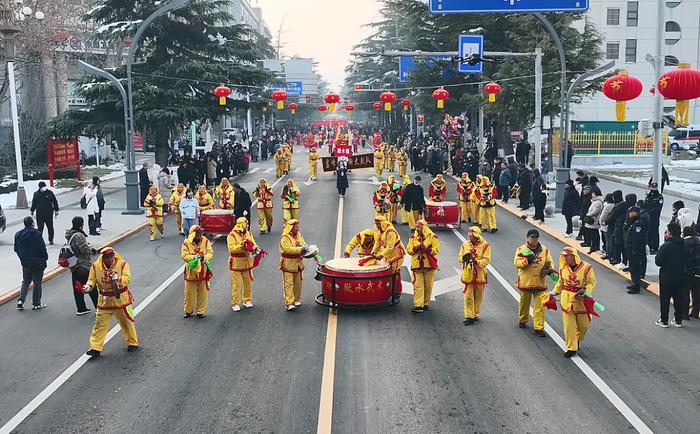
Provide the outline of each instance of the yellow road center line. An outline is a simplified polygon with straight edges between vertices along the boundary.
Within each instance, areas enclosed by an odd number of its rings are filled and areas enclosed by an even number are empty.
[[[332,430],[332,420],[333,404],[334,382],[336,347],[337,325],[337,314],[330,309],[329,310],[325,346],[321,388],[319,410],[317,429],[317,433],[322,434],[330,434]],[[335,243],[334,252],[334,258],[340,258],[342,253],[342,230],[343,220],[344,198],[340,197],[339,201]]]

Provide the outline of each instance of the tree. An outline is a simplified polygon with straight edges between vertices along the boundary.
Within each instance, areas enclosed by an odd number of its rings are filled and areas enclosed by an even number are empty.
[[[151,24],[139,44],[136,63],[133,68],[134,110],[136,130],[155,134],[156,161],[163,166],[167,161],[169,136],[191,122],[218,121],[225,110],[218,105],[212,90],[221,83],[231,86],[238,97],[233,103],[237,108],[246,108],[245,94],[249,93],[253,96],[263,94],[263,86],[273,78],[269,72],[255,65],[263,56],[271,52],[269,41],[262,39],[246,25],[234,24],[232,16],[226,11],[228,2],[224,0],[193,0],[188,6],[170,13]],[[88,102],[91,109],[87,112],[70,111],[52,122],[54,133],[62,135],[113,133],[116,137],[123,137],[123,105],[118,93],[110,84],[94,76],[87,76],[82,80],[79,92]],[[84,19],[100,25],[96,32],[96,37],[110,42],[121,41],[128,45],[139,24],[163,3],[157,0],[104,0],[85,15]],[[126,69],[123,64],[111,71],[125,85]]]

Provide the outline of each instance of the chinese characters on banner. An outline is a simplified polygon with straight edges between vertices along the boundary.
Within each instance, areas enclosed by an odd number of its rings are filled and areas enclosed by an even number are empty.
[[[348,162],[348,169],[370,168],[374,166],[374,158],[372,152],[367,154],[360,154],[349,157]],[[336,170],[337,164],[337,157],[321,157],[324,172],[332,172]]]
[[[349,158],[352,157],[353,152],[352,151],[352,146],[345,144],[337,144],[335,148],[335,156],[338,157],[344,156]]]
[[[50,139],[47,143],[48,147],[49,173],[50,186],[54,186],[54,170],[59,169],[74,167],[76,168],[76,177],[80,179],[80,160],[78,140],[75,138],[67,140],[60,140]]]

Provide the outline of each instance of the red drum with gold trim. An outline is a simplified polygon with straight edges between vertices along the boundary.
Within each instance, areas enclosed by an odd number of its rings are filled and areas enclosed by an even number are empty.
[[[321,304],[333,306],[333,301],[339,307],[370,307],[386,305],[397,302],[399,293],[394,294],[394,279],[400,279],[400,275],[394,273],[387,263],[383,261],[376,265],[364,266],[359,265],[360,258],[355,257],[351,258],[340,258],[329,260],[317,270],[322,284],[323,293],[319,296],[324,300],[316,299]],[[333,289],[335,283],[335,294]]]
[[[456,202],[446,201],[440,202],[426,201],[425,219],[428,224],[443,225],[453,224],[458,226],[460,223],[460,210],[459,206]]]
[[[234,217],[233,210],[214,209],[210,210],[206,210],[201,213],[199,219],[200,226],[203,228],[205,233],[214,234],[228,234],[234,228]]]

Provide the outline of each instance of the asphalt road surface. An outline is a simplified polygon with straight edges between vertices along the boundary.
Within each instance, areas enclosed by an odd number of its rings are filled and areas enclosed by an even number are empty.
[[[601,319],[595,319],[578,358],[566,360],[556,339],[563,335],[560,312],[547,312],[548,338],[517,328],[517,302],[511,292],[517,275],[511,259],[531,225],[498,209],[499,233],[484,236],[492,245],[493,259],[480,322],[472,327],[463,327],[462,294],[460,290],[439,296],[426,314],[411,314],[412,296],[405,294],[400,304],[389,309],[338,312],[333,382],[321,393],[327,332],[328,310],[313,303],[321,285],[314,279],[314,265],[309,260],[304,276],[303,307],[291,314],[284,311],[277,249],[281,228],[281,210],[277,198],[272,234],[254,235],[260,246],[271,253],[255,273],[254,308],[235,313],[230,310],[230,280],[224,239],[215,243],[214,275],[207,318],[182,319],[181,237],[175,234],[173,219],[166,220],[167,238],[151,243],[145,230],[115,247],[130,264],[135,278],[131,288],[139,308],[136,320],[141,351],[129,354],[119,332],[106,346],[102,358],[87,361],[81,356],[87,348],[94,316],[75,316],[68,273],[45,284],[46,311],[16,311],[13,302],[0,307],[0,426],[24,433],[53,432],[264,432],[287,433],[316,432],[322,400],[332,400],[332,430],[337,433],[522,432],[697,432],[700,409],[700,324],[693,320],[681,328],[661,329],[652,325],[658,314],[658,300],[653,294],[627,296],[621,277],[594,264],[598,280],[597,299],[607,308]],[[333,258],[339,205],[334,176],[321,173],[317,182],[304,184],[309,175],[305,154],[297,151],[291,175],[301,187],[301,230],[308,243],[318,245],[324,258]],[[371,193],[375,190],[371,170],[355,170],[341,215],[343,247],[355,233],[372,225]],[[454,230],[438,230],[441,244],[439,280],[454,276],[460,240]],[[236,180],[251,192],[260,176],[274,182],[271,161],[253,165],[255,171]],[[557,256],[564,244],[543,233],[541,241]],[[397,226],[405,243],[410,235],[407,226]],[[279,195],[284,179],[273,188]]]

